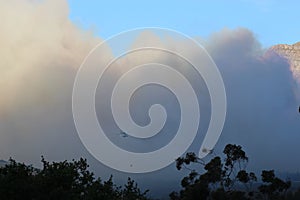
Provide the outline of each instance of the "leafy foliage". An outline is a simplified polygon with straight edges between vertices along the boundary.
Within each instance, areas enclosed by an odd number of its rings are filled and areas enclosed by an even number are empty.
[[[88,170],[89,167],[86,160],[82,158],[78,160],[57,162],[50,163],[42,157],[42,169],[37,169],[23,163],[19,163],[12,159],[9,160],[9,164],[0,168],[0,199],[9,200],[93,200],[148,200],[147,193],[150,191],[141,191],[135,181],[129,178],[123,188],[114,184],[112,176],[107,180],[103,181],[99,178],[95,178],[93,173]],[[252,186],[259,181],[254,172],[248,172],[246,168],[248,163],[248,158],[240,145],[229,144],[224,147],[224,156],[215,156],[207,163],[203,160],[197,157],[195,153],[188,153],[184,156],[176,159],[176,168],[179,170],[187,169],[190,173],[181,180],[182,191],[176,192],[172,192],[169,196],[171,200],[197,200],[201,199],[218,200],[246,200],[257,199],[278,200],[285,199],[296,200],[300,199],[300,190],[294,192],[288,191],[291,186],[291,182],[282,180],[276,176],[274,170],[263,170],[261,174],[261,179],[262,183],[257,187]],[[195,170],[188,167],[200,165],[202,169]]]
[[[274,170],[266,171],[262,171],[262,178],[263,184],[257,189],[253,187],[253,183],[257,182],[257,178],[254,172],[247,172],[246,167],[248,163],[248,158],[240,145],[229,144],[225,146],[223,153],[225,156],[223,162],[220,156],[213,157],[207,164],[193,153],[188,153],[183,157],[176,159],[176,166],[178,170],[185,169],[190,170],[190,174],[182,179],[181,183],[182,189],[180,193],[172,192],[169,196],[171,200],[194,200],[198,199],[227,200],[273,199],[285,199],[287,190],[291,187],[291,181],[284,181],[275,176]],[[197,163],[204,167],[204,173],[200,174],[195,170],[186,167],[192,163]],[[240,188],[244,185],[244,189]]]
[[[132,180],[129,177],[127,183],[124,187],[117,187],[113,182],[111,177],[106,181],[102,182],[100,178],[95,179],[94,174],[88,170],[88,165],[86,160],[81,158],[81,160],[69,162],[67,161],[50,163],[43,158],[42,159],[43,169],[37,169],[22,163],[18,163],[14,160],[10,159],[9,164],[0,168],[0,199],[11,200],[16,200],[20,199],[25,200],[95,200],[131,200],[135,199],[144,200],[148,199],[145,194],[149,191],[141,192],[136,183]]]
[[[262,181],[265,183],[260,186],[259,187],[259,191],[268,199],[278,199],[278,197],[286,196],[285,195],[285,193],[291,185],[291,182],[289,181],[285,182],[280,179],[276,177],[275,178],[274,170],[268,170],[270,171],[263,170],[261,175],[262,177]]]

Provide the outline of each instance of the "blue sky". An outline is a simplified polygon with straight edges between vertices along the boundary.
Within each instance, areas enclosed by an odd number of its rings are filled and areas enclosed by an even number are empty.
[[[300,166],[299,154],[300,128],[298,108],[300,104],[299,95],[299,80],[294,78],[284,61],[270,56],[252,55],[255,43],[250,32],[244,29],[219,32],[226,27],[232,29],[244,27],[252,31],[264,47],[280,43],[294,43],[300,41],[300,1],[272,1],[268,0],[252,1],[248,0],[238,1],[194,1],[163,1],[115,1],[69,0],[68,6],[62,0],[47,0],[42,4],[34,4],[32,0],[12,0],[6,1],[0,0],[1,31],[0,68],[0,89],[2,96],[0,100],[0,159],[8,160],[10,156],[19,161],[40,166],[40,159],[43,154],[47,160],[69,160],[81,157],[87,158],[95,174],[105,180],[112,174],[118,182],[126,181],[129,174],[118,172],[103,165],[89,154],[80,140],[75,128],[72,110],[72,94],[75,77],[80,65],[88,53],[98,42],[92,35],[82,34],[82,29],[73,26],[68,17],[68,8],[71,20],[81,27],[94,29],[98,36],[105,39],[122,31],[139,27],[158,27],[174,29],[193,37],[206,37],[218,31],[213,40],[208,41],[209,52],[219,68],[224,80],[228,101],[228,110],[225,124],[220,140],[215,149],[215,154],[220,155],[225,144],[230,143],[242,145],[250,158],[249,169],[272,169],[285,172],[299,172]],[[170,121],[166,130],[171,134],[175,123],[179,121],[179,105],[161,90],[151,93],[146,88],[134,96],[136,104],[141,103],[132,110],[137,116],[133,119],[143,120],[147,113],[150,103],[165,103]],[[175,184],[179,185],[181,179],[187,172],[179,173],[174,163],[168,167],[153,173],[129,175],[154,193],[153,187],[163,190],[162,186],[171,187]],[[201,141],[209,122],[210,97],[206,94],[207,99],[200,99],[201,109],[201,130],[189,151],[198,152],[200,147],[197,141]],[[144,141],[138,146],[123,142],[120,147],[153,149],[171,140],[173,135],[166,135],[166,139],[154,138],[150,142]],[[116,132],[110,132],[117,145],[123,141],[118,128]],[[95,98],[100,114],[102,102],[99,98],[108,91],[104,90]],[[105,112],[103,116],[108,122],[103,121],[108,127],[112,122],[111,113]],[[113,76],[106,78],[111,84],[107,88],[113,88],[112,84],[120,74],[122,70]],[[170,61],[174,57],[166,56],[153,61]],[[157,186],[157,180],[163,177],[167,177]],[[202,87],[199,83],[199,96],[202,96]],[[191,76],[194,71],[186,70],[187,74]],[[298,78],[300,70],[294,69]],[[197,76],[193,76],[193,83],[195,83]],[[105,105],[110,108],[109,100]]]
[[[239,27],[244,27],[252,30],[264,47],[280,43],[294,43],[300,40],[300,27],[298,21],[300,18],[300,1],[292,0],[286,1],[264,0],[250,0],[228,1],[222,0],[218,1],[214,0],[210,1],[193,0],[189,1],[164,1],[160,0],[144,1],[103,1],[89,0],[83,1],[73,0],[69,0],[70,8],[70,17],[74,22],[82,27],[89,28],[93,28],[100,37],[105,38],[126,30],[139,27],[158,27],[174,29],[194,37],[198,36],[206,38],[211,34],[225,28],[233,29]]]

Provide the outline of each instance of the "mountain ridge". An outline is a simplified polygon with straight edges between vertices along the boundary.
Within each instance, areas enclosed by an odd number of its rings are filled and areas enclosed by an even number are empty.
[[[286,59],[290,65],[290,68],[294,76],[298,82],[299,84],[300,82],[300,42],[297,42],[297,43],[289,45],[290,44],[280,44],[272,46],[269,50],[273,52]]]

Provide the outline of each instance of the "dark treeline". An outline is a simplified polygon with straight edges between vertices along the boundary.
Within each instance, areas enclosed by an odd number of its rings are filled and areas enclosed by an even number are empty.
[[[274,170],[262,170],[259,178],[254,172],[248,172],[246,168],[248,162],[248,158],[240,145],[227,144],[223,151],[224,155],[223,160],[220,156],[216,156],[207,163],[200,159],[193,153],[188,153],[183,157],[178,158],[176,161],[177,170],[186,169],[190,172],[188,176],[184,177],[181,182],[182,190],[179,192],[173,192],[169,195],[171,200],[193,200],[200,199],[223,200],[250,200],[254,199],[277,200],[300,200],[300,190],[293,192],[288,190],[291,188],[291,181],[287,180],[283,180],[275,176]],[[198,170],[188,168],[191,166],[195,166]],[[199,165],[204,172],[200,174]]]
[[[129,177],[127,183],[124,187],[115,186],[111,177],[106,181],[102,181],[100,178],[96,179],[93,173],[88,170],[88,165],[86,159],[74,160],[71,162],[66,161],[49,163],[43,157],[42,159],[43,169],[37,169],[22,163],[18,163],[14,160],[10,159],[8,164],[3,167],[0,167],[0,200],[137,200],[149,200],[146,196],[147,191],[141,192],[136,183],[132,180]]]
[[[37,169],[29,165],[19,163],[12,159],[10,159],[8,164],[0,168],[0,200],[105,200],[151,200],[148,196],[148,191],[141,191],[135,181],[129,178],[126,184],[123,187],[115,185],[111,176],[108,180],[103,181],[99,178],[95,178],[93,173],[88,170],[88,165],[86,159],[50,163],[42,157],[42,169]],[[176,166],[178,170],[187,169],[189,173],[181,182],[182,189],[178,192],[173,192],[169,194],[170,200],[197,200],[201,199],[216,200],[250,200],[254,199],[281,200],[300,200],[300,190],[294,191],[290,191],[291,181],[287,180],[283,180],[275,176],[274,170],[263,170],[258,178],[254,172],[248,172],[246,168],[248,162],[248,158],[243,150],[241,146],[229,144],[223,149],[224,156],[223,160],[220,156],[215,156],[207,163],[200,159],[193,153],[188,153],[184,156],[176,159]],[[197,169],[190,169],[193,167]],[[258,179],[260,183],[258,186]]]

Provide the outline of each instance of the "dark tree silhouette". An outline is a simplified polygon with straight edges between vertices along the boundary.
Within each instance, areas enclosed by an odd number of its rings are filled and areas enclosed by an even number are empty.
[[[86,159],[81,159],[77,161],[68,162],[68,161],[50,163],[43,158],[42,159],[43,169],[37,169],[22,163],[18,163],[14,160],[10,159],[9,164],[3,167],[0,167],[0,199],[7,200],[87,200],[133,200],[137,199],[142,200],[148,200],[145,194],[149,191],[142,192],[134,181],[129,178],[128,181],[124,187],[117,187],[113,182],[111,177],[106,181],[102,182],[100,178],[95,179],[94,174],[88,170],[88,165]]]
[[[190,171],[189,175],[183,178],[181,182],[182,190],[178,193],[173,191],[169,196],[171,200],[189,200],[204,199],[223,200],[264,199],[286,199],[286,191],[291,187],[291,182],[287,181],[286,182],[276,177],[273,170],[269,171],[262,171],[262,180],[264,183],[258,189],[253,188],[253,184],[258,180],[254,172],[247,172],[246,167],[248,162],[248,158],[240,145],[229,144],[225,146],[223,153],[225,156],[223,162],[220,156],[213,157],[207,164],[193,153],[188,153],[183,157],[178,158],[176,161],[176,166],[178,170],[187,169]],[[193,163],[200,164],[204,169],[204,173],[201,174],[187,166]],[[244,185],[244,189],[240,188]]]
[[[42,169],[37,169],[23,163],[19,163],[12,159],[10,159],[8,164],[0,168],[0,199],[9,200],[114,200],[148,200],[147,194],[149,190],[143,191],[140,190],[136,182],[129,178],[126,184],[122,187],[114,185],[112,175],[107,181],[103,181],[99,178],[95,178],[94,174],[88,170],[89,167],[86,160],[82,158],[78,160],[57,162],[50,163],[42,157]],[[197,157],[195,153],[188,153],[184,156],[176,159],[176,166],[178,170],[189,169],[189,174],[181,180],[182,189],[178,192],[173,192],[169,195],[171,200],[197,200],[201,199],[218,200],[248,200],[255,199],[278,200],[296,200],[300,199],[300,189],[294,192],[288,191],[291,186],[291,181],[284,181],[276,176],[273,170],[263,170],[261,174],[261,179],[262,183],[258,186],[253,187],[258,180],[254,172],[248,172],[246,168],[248,162],[248,158],[240,145],[229,144],[224,147],[224,156],[215,156],[208,163]]]
[[[284,197],[287,191],[290,187],[292,182],[288,181],[285,182],[280,179],[276,177],[275,178],[274,170],[268,170],[270,171],[263,170],[261,175],[262,177],[262,181],[265,183],[260,186],[259,187],[259,191],[263,194],[265,199],[282,199],[282,197]]]

